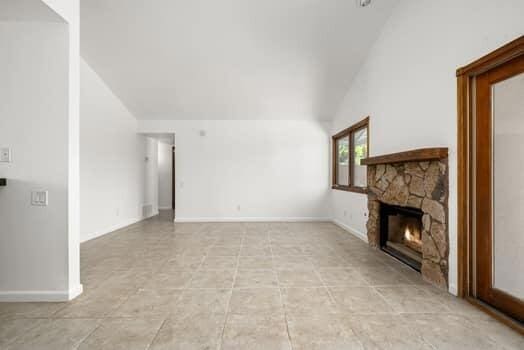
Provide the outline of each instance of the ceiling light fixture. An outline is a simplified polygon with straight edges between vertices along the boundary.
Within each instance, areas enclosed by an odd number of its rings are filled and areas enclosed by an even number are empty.
[[[371,0],[357,0],[358,5],[361,7],[365,7],[371,4]]]

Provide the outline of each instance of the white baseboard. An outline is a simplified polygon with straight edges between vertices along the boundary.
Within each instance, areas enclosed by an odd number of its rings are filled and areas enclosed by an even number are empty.
[[[0,291],[0,302],[63,302],[72,300],[79,296],[83,291],[83,287],[81,283],[75,287],[69,290],[61,291]]]
[[[114,225],[107,227],[103,229],[97,230],[88,234],[81,234],[81,238],[80,242],[82,243],[99,237],[112,232],[123,228],[144,220],[146,218],[133,218],[135,219],[130,219],[126,220]]]
[[[181,223],[189,223],[193,222],[195,223],[218,222],[322,222],[331,221],[331,218],[321,217],[207,217],[185,218],[176,217],[174,222]]]
[[[456,285],[457,284],[450,283],[448,289],[449,293],[450,293],[456,296],[458,295],[458,289]]]
[[[336,219],[332,219],[331,221],[338,226],[345,230],[364,241],[364,242],[368,243],[368,239],[367,234],[353,228]]]

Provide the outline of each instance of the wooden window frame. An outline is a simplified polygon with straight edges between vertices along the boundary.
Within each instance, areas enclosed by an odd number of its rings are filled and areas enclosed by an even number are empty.
[[[367,157],[369,157],[369,116],[332,136],[332,189],[345,191],[359,193],[367,194],[367,187],[353,186],[354,171],[354,146],[353,135],[355,132],[365,128],[367,135]],[[349,158],[348,185],[337,185],[338,159],[337,141],[345,137],[349,137]]]

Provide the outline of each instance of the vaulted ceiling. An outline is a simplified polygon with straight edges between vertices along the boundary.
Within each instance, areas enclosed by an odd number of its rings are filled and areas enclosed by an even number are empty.
[[[355,0],[81,0],[81,51],[84,58],[134,114],[138,119],[306,119],[329,120],[341,101],[358,69],[397,1],[393,0],[374,0],[370,6],[361,9]]]

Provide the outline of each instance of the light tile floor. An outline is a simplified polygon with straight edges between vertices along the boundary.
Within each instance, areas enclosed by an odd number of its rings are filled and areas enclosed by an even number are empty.
[[[369,248],[365,243],[330,223],[234,223],[178,224],[156,217],[83,244],[81,248],[81,277],[85,293],[70,303],[0,303],[0,349],[75,349],[155,349],[264,349],[329,349],[524,349],[524,338],[460,300],[422,282],[418,274],[382,253]]]

